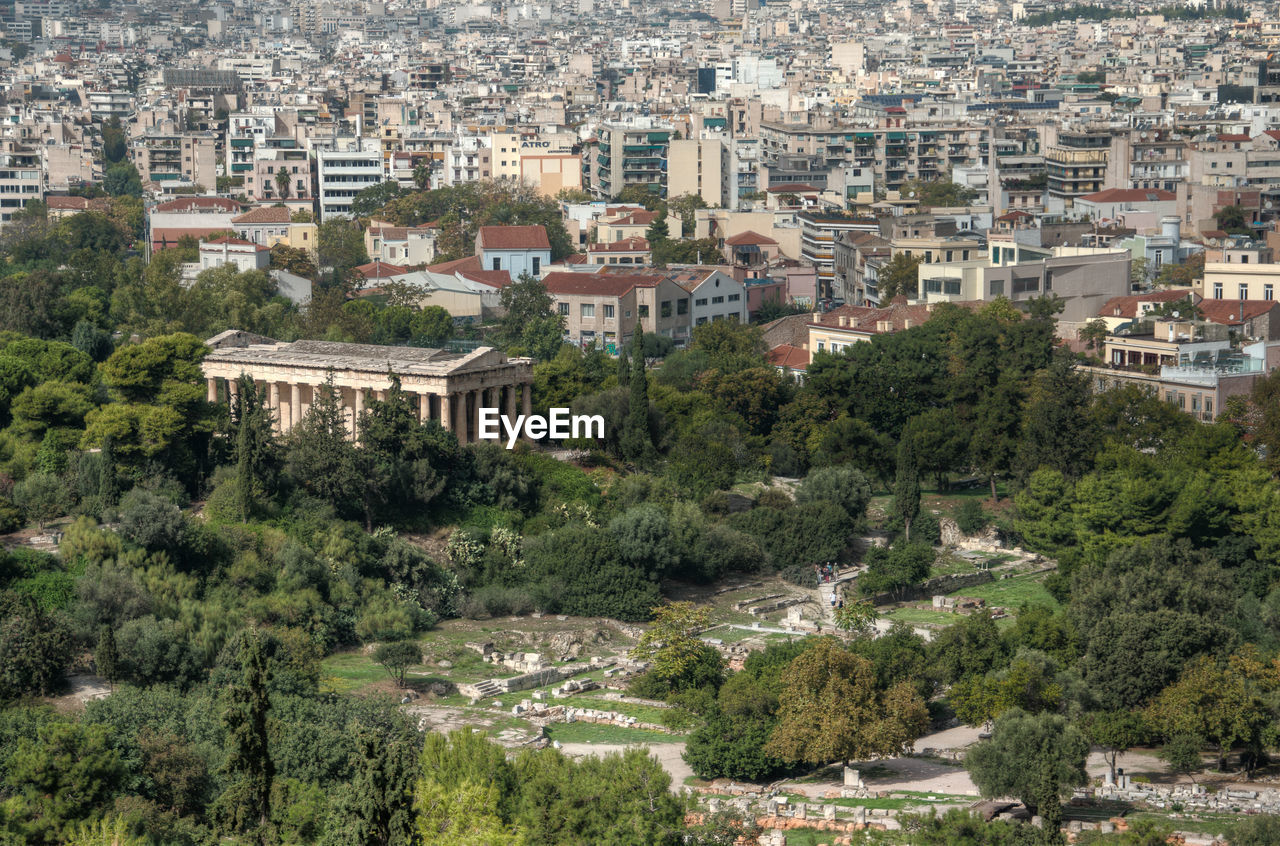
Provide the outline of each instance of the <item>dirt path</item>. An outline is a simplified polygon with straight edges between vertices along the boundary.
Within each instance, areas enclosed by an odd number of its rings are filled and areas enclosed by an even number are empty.
[[[693,771],[683,760],[681,756],[685,748],[685,743],[665,743],[661,744],[635,744],[645,746],[650,755],[655,757],[672,778],[671,790],[676,793],[683,789],[685,780],[693,775]],[[615,752],[621,753],[630,746],[623,744],[567,743],[562,745],[560,752],[572,757],[581,757],[587,755],[603,755]]]

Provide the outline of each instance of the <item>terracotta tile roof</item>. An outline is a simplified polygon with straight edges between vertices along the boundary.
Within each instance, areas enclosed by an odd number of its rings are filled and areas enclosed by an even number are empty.
[[[1251,137],[1247,134],[1239,133],[1235,134],[1221,133],[1216,136],[1218,141],[1229,142],[1246,142],[1251,140]]]
[[[526,226],[481,226],[477,238],[477,243],[481,249],[524,250],[549,250],[550,246],[545,228],[540,225],[530,225]]]
[[[824,314],[810,324],[830,329],[841,329],[862,334],[879,334],[896,332],[921,325],[928,321],[934,309],[934,304],[909,304],[905,297],[898,297],[887,306],[879,308],[863,306],[842,306]],[[985,304],[980,301],[952,303],[960,307],[977,308]],[[840,325],[843,317],[844,325]]]
[[[1164,202],[1176,200],[1176,195],[1171,192],[1155,189],[1129,189],[1114,188],[1081,196],[1077,199],[1095,203],[1141,202]]]
[[[767,188],[768,193],[820,193],[822,189],[806,183],[781,183]]]
[[[1268,313],[1278,305],[1277,301],[1259,300],[1228,300],[1204,299],[1197,304],[1206,321],[1226,325],[1236,325]]]
[[[774,367],[805,371],[810,360],[809,351],[789,344],[784,344],[770,350],[768,354],[768,360]]]
[[[487,286],[500,289],[512,284],[512,280],[508,271],[502,270],[476,270],[466,269],[456,271],[456,275]]]
[[[997,221],[1001,221],[1008,222],[1017,221],[1025,219],[1033,219],[1034,215],[1020,210],[1016,210],[1006,213],[994,219]]]
[[[236,213],[240,211],[242,206],[239,202],[228,198],[212,197],[184,197],[159,203],[152,211],[157,212],[223,212]]]
[[[51,210],[86,210],[89,206],[88,198],[72,196],[49,196],[45,198],[46,207]]]
[[[478,272],[482,270],[480,258],[474,255],[464,258],[428,265],[427,269],[431,271],[446,274],[464,271],[469,272],[473,271]]]
[[[650,226],[658,217],[657,212],[639,211],[602,222],[606,225],[613,226]]]
[[[802,347],[808,342],[808,326],[812,318],[812,314],[796,314],[782,317],[763,325],[762,330],[765,342],[770,348],[786,345]]]
[[[1138,316],[1139,303],[1162,303],[1175,302],[1195,293],[1189,288],[1178,288],[1151,292],[1139,295],[1124,296],[1111,298],[1100,309],[1098,313],[1099,317],[1122,317],[1132,319]]]
[[[224,236],[203,243],[199,246],[202,250],[209,247],[223,245],[239,247],[250,247],[257,251],[269,251],[270,248],[255,244],[247,240],[228,236]]]
[[[727,246],[765,245],[778,245],[777,241],[767,236],[758,233],[751,230],[747,230],[724,240]]]
[[[385,262],[376,261],[354,268],[355,271],[367,279],[382,279],[404,274],[407,270],[406,267]]]
[[[291,213],[288,208],[281,206],[260,206],[231,219],[233,224],[271,224],[290,223]]]
[[[608,297],[619,297],[624,296],[635,287],[651,287],[658,284],[662,277],[654,275],[639,274],[587,273],[581,272],[564,271],[547,273],[541,281],[551,295],[574,296],[598,295]]]
[[[641,237],[631,237],[612,242],[600,244],[589,244],[588,249],[590,253],[628,252],[638,252],[647,251],[651,248],[649,242]]]
[[[160,227],[151,229],[151,237],[153,249],[164,249],[177,246],[184,237],[199,239],[213,233],[226,231],[226,227]]]

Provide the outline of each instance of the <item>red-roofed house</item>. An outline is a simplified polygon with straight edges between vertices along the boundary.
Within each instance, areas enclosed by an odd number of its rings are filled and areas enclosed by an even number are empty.
[[[780,255],[780,245],[776,240],[748,229],[724,240],[725,258],[729,263],[738,266],[752,267],[768,263]]]
[[[393,226],[377,221],[371,221],[364,234],[366,251],[370,256],[390,262],[402,263],[409,266],[424,265],[429,264],[435,257],[436,240],[438,227],[432,224],[426,224],[416,227],[403,227]]]
[[[242,211],[240,202],[226,198],[197,196],[180,198],[159,203],[148,214],[149,238],[153,250],[160,250],[176,246],[183,237],[191,237],[198,240],[217,232],[235,231],[231,220]]]
[[[91,210],[106,213],[110,211],[112,201],[108,198],[89,199],[76,196],[46,196],[47,218],[52,221],[60,220],[80,212]]]
[[[770,350],[768,354],[769,363],[777,369],[780,373],[797,381],[803,383],[809,362],[809,354],[807,350],[788,344],[784,344]]]
[[[636,237],[605,243],[593,243],[588,246],[588,258],[590,264],[601,265],[648,265],[651,259],[651,251],[649,242],[643,238]]]
[[[484,270],[508,272],[513,279],[525,274],[538,278],[551,260],[551,249],[545,228],[540,225],[520,226],[481,226],[476,238],[476,253]]]
[[[627,345],[637,330],[669,336],[680,345],[688,341],[690,330],[690,294],[661,274],[554,271],[546,274],[542,280],[565,322],[565,340],[581,346],[600,346],[607,351],[616,352],[620,345]]]
[[[268,269],[270,259],[270,249],[243,239],[224,237],[201,244],[199,248],[199,270],[201,271],[229,264],[234,265],[239,272]]]
[[[1171,192],[1155,189],[1132,189],[1112,188],[1074,198],[1074,208],[1087,218],[1093,220],[1116,219],[1125,212],[1143,212],[1152,214],[1158,218],[1168,215],[1177,215],[1176,195]]]
[[[1197,303],[1201,301],[1200,295],[1190,288],[1170,288],[1147,292],[1142,294],[1116,297],[1111,298],[1099,309],[1098,318],[1105,322],[1109,330],[1113,330],[1121,324],[1140,319],[1149,312],[1166,304],[1190,298]]]
[[[391,281],[392,277],[403,275],[408,271],[406,267],[385,262],[377,258],[372,262],[355,267],[353,271],[364,278],[367,286],[375,286]]]

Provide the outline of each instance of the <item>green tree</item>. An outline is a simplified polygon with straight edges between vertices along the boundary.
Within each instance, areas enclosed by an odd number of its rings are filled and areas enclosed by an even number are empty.
[[[842,507],[853,523],[851,533],[860,532],[866,523],[866,509],[872,494],[871,487],[863,473],[848,464],[813,469],[796,490],[796,502],[830,502]]]
[[[28,597],[21,600],[7,602],[0,620],[0,700],[8,700],[27,695],[48,695],[53,691],[62,678],[71,658],[72,650],[71,633],[57,615],[45,612],[33,598]]]
[[[35,522],[39,531],[43,531],[48,522],[66,513],[67,503],[67,494],[66,487],[58,477],[51,473],[40,472],[32,474],[14,486],[13,493],[13,501],[23,512],[29,521]]]
[[[648,376],[643,353],[643,332],[638,332],[633,343],[632,369],[628,379],[629,398],[628,417],[621,443],[623,454],[630,461],[642,464],[646,464],[652,460],[654,452],[649,420]]]
[[[286,456],[286,464],[290,476],[299,481],[304,489],[338,509],[350,508],[353,503],[361,503],[364,484],[354,447],[349,438],[349,427],[331,378],[316,388],[313,402],[301,422],[291,430]]]
[[[257,509],[260,502],[274,493],[278,461],[276,455],[273,427],[272,412],[266,407],[265,398],[252,377],[243,374],[238,381],[238,388],[232,423],[235,445],[236,475],[236,490],[241,521],[246,523]]]
[[[414,842],[414,821],[413,806],[417,759],[416,751],[411,741],[370,728],[360,728],[356,738],[356,747],[352,754],[354,773],[348,806],[344,810],[353,827],[342,832],[346,842],[370,846],[408,846]]]
[[[1263,733],[1273,719],[1261,693],[1240,673],[1230,666],[1223,668],[1208,656],[1199,656],[1184,668],[1179,679],[1160,693],[1147,709],[1147,716],[1152,725],[1166,737],[1185,735],[1195,736],[1215,745],[1218,750],[1218,769],[1225,769],[1226,756],[1234,746],[1244,744],[1260,751],[1263,745]]]
[[[357,221],[336,217],[322,222],[317,229],[317,262],[321,271],[329,274],[328,287],[336,287],[348,292],[359,288],[363,281],[353,274],[353,269],[370,261],[365,247],[363,230]]]
[[[399,196],[402,192],[399,183],[393,180],[388,180],[363,189],[352,199],[351,214],[358,218],[367,218],[375,215],[392,200]]]
[[[1213,216],[1220,228],[1230,234],[1250,234],[1247,215],[1245,209],[1238,205],[1231,205],[1222,208],[1215,212]]]
[[[929,721],[926,705],[909,683],[903,681],[883,690],[878,687],[874,667],[868,659],[846,652],[832,638],[823,638],[791,662],[782,675],[779,697],[778,724],[765,747],[766,753],[788,761],[820,764],[902,754],[927,728]]]
[[[1070,794],[1072,789],[1086,783],[1085,760],[1089,750],[1088,739],[1061,715],[1046,713],[1031,715],[1019,709],[1010,709],[997,719],[990,739],[971,747],[965,758],[965,766],[984,797],[1016,796],[1034,813],[1041,813]]]
[[[982,398],[975,409],[970,454],[975,464],[988,478],[993,502],[997,501],[996,476],[1006,475],[1013,468],[1020,436],[1021,410],[1021,389],[1012,379],[1002,378],[993,389]]]
[[[893,514],[904,522],[904,539],[909,543],[912,522],[920,512],[921,492],[919,477],[919,466],[913,438],[904,438],[899,445],[893,503]]]
[[[416,641],[404,640],[379,644],[374,653],[374,660],[386,670],[389,676],[396,682],[397,686],[403,688],[405,684],[405,676],[408,668],[422,662],[421,646]]]
[[[264,635],[251,629],[242,640],[240,651],[241,677],[227,688],[223,698],[222,722],[227,732],[227,747],[224,771],[231,783],[220,799],[227,823],[232,830],[252,834],[259,843],[266,843],[267,828],[271,815],[271,795],[275,774],[269,734],[269,714],[271,707],[268,690],[272,674],[268,661]]]
[[[1229,839],[1231,846],[1265,846],[1280,842],[1280,817],[1272,815],[1258,815],[1244,818],[1235,823],[1231,831]]]
[[[118,116],[113,115],[110,119],[104,122],[102,128],[103,152],[104,162],[108,167],[123,162],[127,154],[127,136]]]
[[[280,169],[275,175],[274,181],[280,198],[286,199],[290,196],[291,179],[289,173],[282,164]]]
[[[94,652],[94,661],[98,674],[102,676],[113,690],[119,673],[119,657],[116,645],[113,626],[105,624],[99,628],[97,643]]]
[[[541,281],[523,274],[519,279],[501,290],[500,301],[504,314],[499,321],[493,340],[509,351],[530,355],[539,361],[553,360],[563,343],[564,319],[558,312],[554,301]]]
[[[1203,769],[1204,765],[1201,751],[1205,744],[1204,739],[1194,734],[1180,734],[1172,736],[1161,749],[1159,757],[1166,762],[1174,773],[1190,775]]]
[[[131,163],[123,161],[106,169],[103,181],[103,188],[112,197],[128,196],[137,198],[142,196],[143,188],[140,176],[136,167]]]
[[[636,660],[648,661],[652,664],[650,672],[665,688],[675,691],[686,687],[700,664],[704,663],[707,646],[697,636],[710,625],[710,609],[704,606],[700,607],[690,602],[674,602],[652,608],[653,622],[642,635],[630,654]]]
[[[58,721],[40,726],[35,736],[20,738],[6,764],[4,781],[10,792],[20,797],[21,803],[16,810],[19,824],[24,830],[21,843],[61,843],[61,831],[72,823],[92,817],[117,791],[125,772],[107,727]]]
[[[894,254],[890,260],[878,271],[876,284],[879,301],[883,306],[900,296],[904,296],[910,299],[917,297],[919,292],[918,269],[923,262],[923,256],[913,256],[901,251]]]
[[[1110,770],[1110,780],[1113,784],[1116,779],[1117,759],[1130,749],[1146,741],[1149,731],[1142,714],[1136,711],[1122,710],[1123,711],[1095,712],[1086,715],[1080,726],[1091,743],[1104,749],[1104,755]]]

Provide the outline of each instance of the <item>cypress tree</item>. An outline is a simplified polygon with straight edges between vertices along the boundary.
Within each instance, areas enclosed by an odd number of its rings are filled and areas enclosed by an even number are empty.
[[[649,406],[644,351],[644,337],[641,331],[635,337],[632,353],[629,381],[630,396],[628,418],[623,444],[624,457],[629,460],[639,462],[651,458],[653,450],[648,418]]]
[[[911,524],[920,511],[921,493],[919,478],[919,465],[915,450],[914,438],[904,437],[899,443],[893,505],[895,513],[903,519],[905,540],[910,543],[910,532]]]
[[[112,626],[104,624],[100,629],[94,655],[95,664],[99,675],[106,679],[110,687],[114,690],[114,683],[118,676],[118,652]]]
[[[264,843],[270,815],[270,800],[275,771],[269,748],[268,721],[270,707],[268,684],[271,678],[263,635],[254,628],[245,632],[240,648],[241,678],[227,688],[222,720],[227,732],[227,756],[223,771],[232,779],[223,797],[227,821],[235,831],[254,832],[258,843]]]

